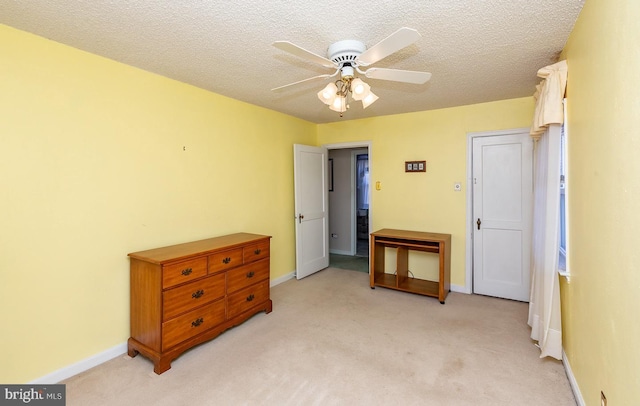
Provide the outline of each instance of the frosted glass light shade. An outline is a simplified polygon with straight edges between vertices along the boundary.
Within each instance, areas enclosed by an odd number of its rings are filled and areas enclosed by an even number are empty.
[[[362,98],[363,108],[364,109],[366,108],[375,102],[379,97],[373,93],[372,92],[368,92],[370,93],[363,99]]]
[[[336,98],[336,95],[338,90],[336,85],[332,82],[327,85],[327,86],[317,93],[318,98],[325,104],[330,105],[333,103]]]
[[[341,96],[342,97],[337,97],[330,106],[329,108],[334,111],[339,112],[341,113],[346,111],[347,108],[346,103],[346,98]]]
[[[351,81],[351,92],[354,100],[362,100],[367,97],[370,93],[370,86],[357,77]]]

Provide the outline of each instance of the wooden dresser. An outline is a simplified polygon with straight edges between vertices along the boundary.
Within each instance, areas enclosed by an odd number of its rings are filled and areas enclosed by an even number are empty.
[[[155,373],[160,374],[171,368],[172,361],[185,351],[194,346],[217,336],[227,329],[239,324],[261,311],[272,312],[272,302],[270,298],[270,236],[242,233],[230,235],[127,254],[130,258],[130,324],[131,336],[128,341],[128,355],[134,358],[139,352],[153,361]]]

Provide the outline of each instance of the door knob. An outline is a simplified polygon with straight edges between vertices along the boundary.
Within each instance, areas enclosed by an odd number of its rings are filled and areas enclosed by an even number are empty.
[[[478,217],[476,224],[477,224],[477,229],[480,230],[481,221]]]

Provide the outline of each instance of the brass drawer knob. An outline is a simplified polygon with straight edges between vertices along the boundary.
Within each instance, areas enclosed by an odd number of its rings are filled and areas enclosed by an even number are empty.
[[[189,268],[182,270],[181,274],[184,276],[187,276],[191,274],[192,272],[192,268]]]
[[[253,294],[250,294],[246,299],[247,303],[248,302],[252,301],[255,297]]]
[[[247,273],[246,276],[247,278],[251,278],[256,274],[252,271],[251,271]]]
[[[222,261],[224,264],[229,264],[231,262],[231,258],[229,257],[224,258]]]
[[[197,327],[201,325],[204,321],[203,318],[199,318],[197,319],[191,323],[192,328],[193,327]]]
[[[256,249],[254,252],[255,255],[259,255],[261,253],[261,249]]]

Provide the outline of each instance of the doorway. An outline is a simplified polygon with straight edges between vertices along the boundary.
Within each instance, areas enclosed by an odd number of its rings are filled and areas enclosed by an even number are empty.
[[[329,199],[329,251],[330,255],[329,266],[339,268],[365,272],[369,271],[368,261],[369,257],[370,192],[369,181],[370,165],[368,144],[355,144],[349,143],[326,146],[328,150],[330,178]]]

